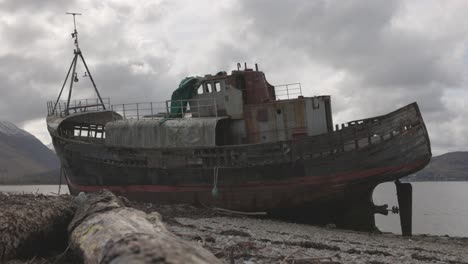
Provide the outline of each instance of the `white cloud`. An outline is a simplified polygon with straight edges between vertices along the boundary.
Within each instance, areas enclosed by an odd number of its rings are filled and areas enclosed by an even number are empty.
[[[44,130],[44,127],[46,127],[46,122],[44,118],[40,118],[38,119],[30,120],[25,122],[21,128],[28,132],[32,134],[37,138],[44,144],[47,145],[51,143],[51,138],[47,130],[48,129]]]
[[[236,1],[132,1],[115,0],[97,1],[86,0],[64,1],[10,1],[0,2],[0,34],[4,37],[0,45],[0,118],[23,124],[39,138],[47,141],[45,122],[37,120],[45,116],[45,100],[55,100],[72,57],[72,19],[63,13],[70,11],[82,12],[83,16],[77,18],[81,47],[103,96],[110,96],[114,102],[150,100],[155,101],[165,100],[183,77],[232,70],[237,62],[258,63],[272,84],[301,82],[305,96],[324,94],[332,94],[335,119],[338,123],[385,113],[413,101],[418,101],[429,130],[435,154],[457,149],[466,150],[468,145],[460,137],[468,133],[467,123],[468,109],[463,103],[468,94],[461,92],[466,85],[468,29],[468,22],[465,18],[468,8],[468,2],[461,0],[448,1],[424,0],[397,1],[331,0],[298,0],[293,2],[252,0]],[[80,78],[75,96],[88,96],[93,93],[88,79]],[[80,76],[85,69],[79,68]]]

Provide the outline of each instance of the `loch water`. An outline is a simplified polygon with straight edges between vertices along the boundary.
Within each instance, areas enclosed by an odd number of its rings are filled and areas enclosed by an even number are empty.
[[[416,182],[411,184],[413,185],[413,234],[445,235],[463,237],[468,237],[468,182]],[[57,194],[59,190],[59,185],[0,185],[0,192],[38,193],[47,194]],[[374,191],[373,198],[375,205],[388,204],[390,208],[397,205],[396,189],[394,183],[382,183]],[[381,231],[401,234],[399,215],[389,213],[389,216],[376,215],[376,224]],[[59,193],[68,193],[68,188],[63,184]]]
[[[447,235],[451,236],[468,237],[468,182],[413,182],[413,228],[413,234]],[[384,204],[388,204],[389,208],[398,205],[395,184],[390,183],[384,183],[376,187],[373,196],[374,203],[378,205]],[[376,221],[377,225],[381,231],[396,233],[401,234],[399,215],[391,214],[387,216],[376,214]]]

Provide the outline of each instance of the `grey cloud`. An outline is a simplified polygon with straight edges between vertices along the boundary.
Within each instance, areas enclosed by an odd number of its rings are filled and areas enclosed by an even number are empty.
[[[76,2],[75,0],[65,0],[67,1],[59,0],[42,0],[38,1],[34,0],[4,0],[0,2],[0,10],[4,10],[8,12],[18,12],[22,11],[27,12],[31,12],[31,17],[38,12],[42,11],[53,12],[58,12],[62,13],[66,8],[73,6]]]
[[[58,74],[62,75],[59,69],[49,65],[49,61],[45,60],[44,61],[33,58],[24,58],[17,55],[7,55],[0,58],[0,116],[2,120],[8,120],[14,122],[20,122],[46,115],[46,100],[51,99],[55,96],[56,90],[49,87],[57,87],[56,79]]]
[[[358,118],[386,112],[413,101],[418,101],[428,124],[429,129],[434,132],[434,138],[439,137],[437,129],[430,129],[440,122],[447,122],[457,117],[442,100],[445,90],[465,85],[462,69],[458,63],[450,64],[444,63],[465,36],[440,38],[423,33],[407,31],[394,25],[395,20],[403,9],[405,1],[372,1],[354,0],[345,2],[336,0],[296,1],[252,1],[244,0],[239,12],[249,24],[248,30],[244,31],[245,36],[254,36],[257,40],[257,51],[272,57],[288,56],[287,53],[306,57],[315,62],[347,73],[347,77],[336,85],[334,112],[339,115],[341,111],[351,113]],[[448,146],[441,141],[440,146]],[[439,144],[436,138],[435,145]]]
[[[180,80],[187,75],[212,73],[232,70],[237,62],[247,61],[251,67],[257,61],[271,83],[302,81],[317,81],[315,69],[322,68],[330,72],[343,73],[344,78],[338,78],[329,88],[315,87],[307,88],[306,95],[321,93],[330,94],[335,98],[333,108],[339,122],[385,113],[413,101],[418,101],[429,128],[436,149],[453,149],[457,142],[450,139],[466,130],[462,125],[444,130],[437,127],[453,125],[467,110],[451,111],[450,104],[442,100],[448,90],[466,86],[463,74],[468,66],[457,58],[452,58],[454,50],[466,44],[466,33],[460,30],[434,36],[425,31],[412,31],[394,25],[405,8],[406,1],[322,0],[273,1],[259,0],[243,0],[218,10],[223,15],[214,23],[207,19],[197,24],[202,16],[210,14],[204,9],[190,17],[177,17],[181,5],[171,1],[139,3],[98,1],[86,2],[50,0],[42,1],[31,0],[17,1],[9,0],[0,2],[0,15],[14,17],[14,19],[0,19],[0,31],[5,45],[0,45],[0,119],[18,122],[44,117],[46,99],[55,99],[72,58],[71,19],[63,14],[68,11],[83,11],[84,15],[78,19],[81,47],[102,95],[117,103],[146,100],[159,101],[167,99]],[[75,96],[79,96],[90,90],[89,81],[81,77]],[[173,67],[181,64],[188,67]],[[181,25],[176,28],[164,27]]]
[[[103,96],[110,96],[113,102],[118,103],[149,101],[164,101],[170,96],[172,91],[176,88],[178,77],[171,77],[167,75],[167,66],[164,62],[160,62],[157,58],[153,58],[149,57],[146,61],[135,61],[128,63],[98,63],[95,67],[94,75]],[[139,74],[132,70],[132,65],[137,67],[147,64],[155,71],[148,73],[143,73]]]
[[[64,13],[77,5],[77,1],[8,1],[0,2],[0,13],[15,19],[0,20],[0,29],[4,43],[8,43],[5,55],[0,55],[0,120],[7,120],[18,123],[46,116],[46,101],[56,99],[73,56],[73,43],[69,34],[72,30],[72,21]],[[92,21],[102,18],[85,15],[77,19],[80,32],[80,41],[83,52],[92,73],[103,96],[110,97],[115,102],[138,101],[147,100],[151,96],[157,100],[165,100],[177,83],[179,76],[168,76],[167,59],[148,55],[143,58],[135,56],[137,49],[131,39],[124,18],[132,12],[131,4],[126,3],[120,4],[96,3],[86,7],[95,12],[100,8],[109,8],[121,18],[118,22],[106,19],[106,23],[96,23]],[[76,85],[72,96],[76,99],[83,95],[93,94],[90,81],[82,77]],[[154,71],[138,73],[133,70],[140,65],[148,65]],[[150,9],[144,18],[147,23],[151,18],[158,19]],[[78,66],[79,77],[84,71],[83,66]],[[63,32],[64,22],[68,25],[68,30]],[[63,99],[68,92],[68,84],[64,91]],[[40,40],[40,45],[36,44]]]
[[[405,85],[409,86],[426,85],[434,81],[452,85],[456,80],[451,72],[441,67],[439,58],[448,46],[442,43],[435,43],[425,36],[411,34],[391,27],[392,22],[400,7],[397,1],[368,1],[355,0],[346,2],[340,1],[296,1],[292,4],[285,1],[274,2],[268,1],[243,1],[245,14],[252,20],[253,34],[259,34],[263,42],[279,42],[280,46],[303,50],[305,55],[312,59],[352,73],[362,78],[371,85],[394,86]]]
[[[7,42],[14,47],[22,46],[27,45],[33,45],[35,41],[41,38],[45,35],[45,30],[38,25],[27,21],[16,21],[16,23],[12,24],[7,23],[4,21],[0,22],[1,34],[6,37],[1,40]]]

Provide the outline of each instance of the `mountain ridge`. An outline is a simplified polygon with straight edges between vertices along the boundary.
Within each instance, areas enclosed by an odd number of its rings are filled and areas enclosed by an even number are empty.
[[[0,184],[57,184],[59,180],[59,170],[60,166],[59,161],[51,143],[47,146],[31,134],[8,121],[0,121]],[[422,170],[414,174],[404,178],[404,181],[416,182],[419,181],[468,181],[468,151],[457,151],[443,154],[432,158],[429,164]]]
[[[38,139],[26,131],[7,121],[0,121],[0,184],[50,184],[58,182],[58,173],[60,165],[57,156]]]
[[[416,173],[405,178],[406,181],[468,181],[468,151],[457,151],[453,152],[449,152],[432,158],[429,164],[422,170]]]

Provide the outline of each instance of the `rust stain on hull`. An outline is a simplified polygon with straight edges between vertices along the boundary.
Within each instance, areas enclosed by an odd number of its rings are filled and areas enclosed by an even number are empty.
[[[331,215],[337,222],[346,217],[359,219],[342,222],[343,227],[352,223],[355,228],[371,230],[374,226],[374,205],[371,199],[373,189],[380,183],[399,179],[423,168],[432,157],[429,137],[417,104],[411,104],[385,115],[349,122],[334,131],[329,96],[310,97],[282,100],[276,100],[274,87],[267,82],[262,72],[247,70],[233,72],[232,76],[222,72],[214,76],[205,76],[194,100],[213,99],[214,105],[207,105],[214,116],[201,115],[198,119],[184,106],[178,119],[171,119],[170,113],[157,113],[154,108],[146,109],[136,103],[136,122],[128,119],[130,109],[123,104],[120,112],[98,109],[90,112],[85,105],[81,113],[69,114],[69,109],[59,112],[49,104],[48,127],[57,153],[60,158],[71,193],[76,194],[82,191],[97,191],[105,188],[133,199],[163,203],[183,203],[202,204],[243,211],[287,212],[295,208],[305,213],[311,208],[320,208],[324,215]],[[198,111],[201,101],[191,101],[187,104]],[[181,137],[189,143],[181,148]],[[162,142],[151,138],[165,138]],[[212,195],[216,187],[219,195]],[[131,136],[140,135],[141,141]],[[123,136],[125,146],[119,143]]]

